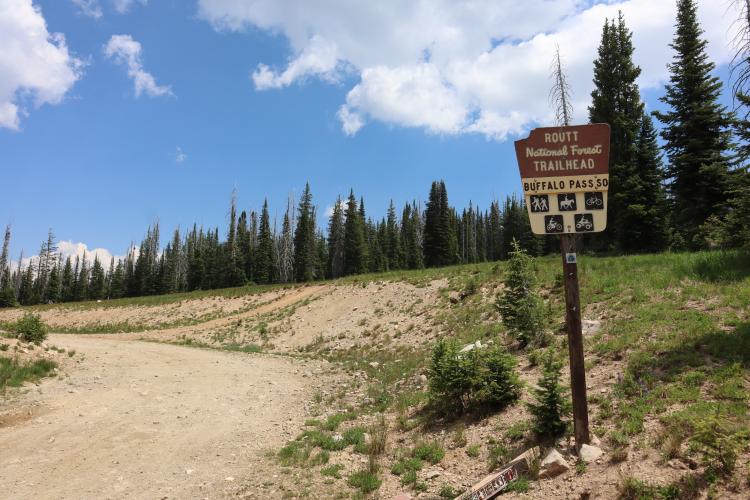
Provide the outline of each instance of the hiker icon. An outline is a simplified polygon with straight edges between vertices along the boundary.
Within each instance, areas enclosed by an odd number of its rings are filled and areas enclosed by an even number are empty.
[[[575,193],[565,193],[563,194],[558,194],[558,205],[560,211],[574,211],[577,209],[576,202],[576,198]]]
[[[543,212],[549,212],[549,203],[547,195],[532,195],[530,198],[530,205],[532,213]]]
[[[562,215],[551,215],[549,216],[545,216],[545,229],[546,233],[563,233],[563,219]]]
[[[587,209],[602,210],[604,205],[603,193],[599,192],[585,192],[584,195],[585,205]]]
[[[583,232],[592,231],[594,228],[593,218],[592,214],[576,214],[575,217],[575,227],[577,232]]]

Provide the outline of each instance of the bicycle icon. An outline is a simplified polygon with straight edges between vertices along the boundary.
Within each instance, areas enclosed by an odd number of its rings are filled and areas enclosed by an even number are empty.
[[[586,208],[594,210],[601,210],[604,206],[603,193],[599,192],[585,192],[584,195],[585,204]]]

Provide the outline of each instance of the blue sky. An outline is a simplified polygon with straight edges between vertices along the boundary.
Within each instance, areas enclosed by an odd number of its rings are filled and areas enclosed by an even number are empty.
[[[591,2],[555,2],[562,10],[532,25],[519,27],[510,19],[501,20],[465,48],[424,28],[423,12],[400,15],[395,33],[414,31],[414,38],[427,40],[394,55],[400,39],[384,30],[345,29],[371,20],[355,8],[323,12],[302,26],[304,3],[287,0],[283,9],[259,15],[250,9],[234,11],[230,1],[124,0],[39,0],[27,17],[42,16],[48,30],[31,43],[62,45],[49,34],[64,34],[66,61],[36,61],[50,74],[31,83],[19,74],[4,75],[0,59],[0,81],[17,82],[11,92],[0,83],[0,107],[4,98],[18,108],[15,120],[0,127],[0,172],[2,176],[0,223],[13,223],[12,252],[35,253],[50,227],[58,238],[122,254],[131,241],[138,243],[148,225],[158,219],[164,232],[194,223],[225,228],[229,195],[236,186],[240,209],[258,209],[267,195],[273,210],[280,214],[290,193],[297,194],[308,180],[321,214],[352,186],[371,214],[382,217],[391,197],[400,208],[408,199],[425,199],[431,180],[445,179],[452,204],[462,208],[471,200],[481,207],[520,189],[512,142],[529,127],[549,121],[546,92],[549,43],[556,40],[568,57],[579,119],[585,119],[592,51],[605,15],[612,13],[612,6],[590,6]],[[652,51],[648,36],[641,42],[635,25],[637,49],[650,55],[642,60],[644,96],[651,110],[657,107],[668,49]],[[512,58],[520,39],[540,62],[511,78],[502,63]],[[661,11],[636,15],[642,0],[629,0],[615,6],[634,10],[634,25],[644,24],[644,34],[660,31],[649,18],[660,14],[671,30],[672,19]],[[707,14],[709,41],[727,34],[713,10]],[[566,32],[580,29],[580,23],[588,23],[594,41],[578,42]],[[152,79],[138,93],[127,62]],[[459,13],[445,11],[443,17],[462,19],[469,33],[472,24]],[[728,49],[713,50],[719,63],[727,61]],[[125,35],[124,42],[105,50],[114,35]],[[25,52],[14,65],[34,67]],[[396,22],[388,17],[371,21],[391,28]],[[6,0],[20,9],[32,0]],[[10,16],[6,23],[21,22],[21,16]],[[493,56],[500,58],[494,66],[486,61]],[[58,66],[66,79],[51,72]],[[136,55],[130,42],[141,44]],[[0,45],[11,42],[0,34]]]

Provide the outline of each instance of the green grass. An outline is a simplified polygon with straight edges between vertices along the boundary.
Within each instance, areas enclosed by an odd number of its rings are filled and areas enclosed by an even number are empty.
[[[20,387],[25,381],[34,382],[49,375],[58,366],[55,362],[47,360],[37,360],[30,362],[20,362],[14,358],[0,357],[0,391],[4,392],[7,387]]]
[[[369,493],[378,489],[382,483],[376,474],[368,470],[362,470],[352,474],[348,480],[349,485],[358,489],[363,493]]]
[[[344,465],[340,464],[331,464],[321,469],[321,475],[328,477],[332,477],[337,479],[341,478],[340,472],[344,469]]]
[[[439,442],[435,441],[424,441],[418,443],[414,448],[413,453],[414,457],[424,461],[430,462],[432,464],[437,464],[442,460],[445,454],[445,450]]]

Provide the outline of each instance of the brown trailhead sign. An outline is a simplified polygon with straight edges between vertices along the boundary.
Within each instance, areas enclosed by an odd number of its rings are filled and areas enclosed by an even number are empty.
[[[532,231],[536,234],[552,234],[602,232],[606,227],[607,199],[609,179],[608,168],[610,144],[610,125],[600,124],[539,128],[532,130],[528,138],[516,141],[515,146],[527,209],[530,219]]]

